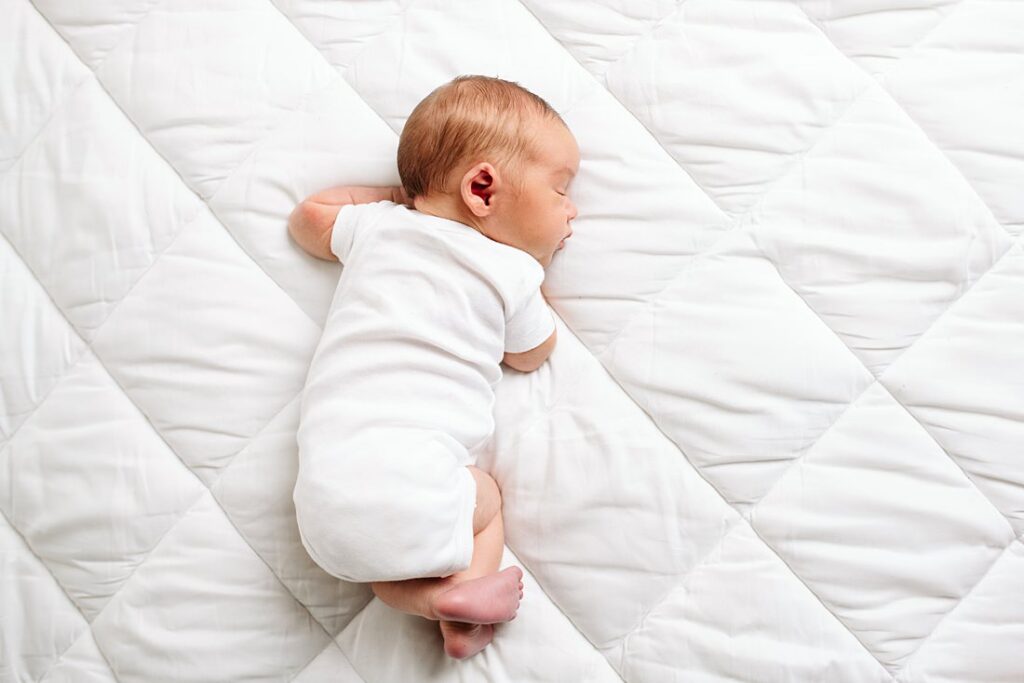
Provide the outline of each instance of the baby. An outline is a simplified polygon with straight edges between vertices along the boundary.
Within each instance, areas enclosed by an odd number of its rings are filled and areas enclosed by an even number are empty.
[[[391,607],[439,622],[446,654],[459,660],[479,652],[492,640],[494,625],[514,619],[522,596],[522,571],[513,565],[498,572],[504,541],[500,491],[494,479],[473,464],[493,433],[494,387],[501,378],[500,362],[526,373],[545,362],[556,342],[554,319],[540,291],[544,270],[569,236],[577,210],[566,192],[579,167],[579,150],[571,131],[546,101],[511,81],[480,76],[461,76],[433,91],[412,110],[397,147],[401,187],[339,187],[311,196],[294,209],[287,226],[294,240],[312,255],[344,264],[322,337],[314,355],[303,397],[298,435],[299,471],[293,498],[302,541],[310,556],[328,572],[346,580],[371,583],[374,594]]]

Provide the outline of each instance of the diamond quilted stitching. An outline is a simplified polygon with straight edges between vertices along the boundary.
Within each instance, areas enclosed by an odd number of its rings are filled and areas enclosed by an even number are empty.
[[[6,240],[0,237],[0,330],[21,330],[22,335],[0,334],[0,446],[13,435],[35,407],[40,404],[64,375],[82,355],[86,347],[54,306],[31,273]]]
[[[477,463],[493,473],[501,485],[507,542],[568,617],[596,647],[605,648],[622,638],[660,598],[702,559],[739,519],[632,400],[604,373],[596,359],[563,327],[552,366],[559,375],[546,382],[527,374],[507,373],[498,387],[495,409],[497,427],[491,448]],[[547,386],[563,387],[557,396],[547,396]]]
[[[86,617],[92,619],[118,590],[164,534],[198,497],[201,487],[127,399],[91,353],[67,375],[9,443],[0,477],[0,508],[45,563]]]
[[[6,681],[23,680],[39,680],[53,665],[64,651],[84,632],[88,632],[88,625],[41,562],[34,555],[4,517],[0,516],[0,654],[0,678]],[[6,458],[6,453],[0,449],[0,464]]]
[[[147,141],[171,161],[182,178],[196,188],[196,174],[216,176],[221,183],[232,175],[238,164],[247,162],[271,133],[282,127],[286,128],[300,124],[306,99],[312,99],[327,87],[341,84],[340,78],[329,69],[323,60],[279,13],[260,2],[250,2],[243,9],[233,6],[213,20],[202,17],[203,11],[209,12],[212,8],[208,6],[189,7],[180,3],[174,5],[173,11],[180,13],[172,22],[192,40],[190,33],[192,24],[187,18],[198,12],[202,19],[211,22],[203,31],[220,30],[240,44],[254,50],[262,46],[243,23],[232,25],[233,34],[220,23],[232,11],[237,11],[243,19],[256,10],[266,34],[266,42],[279,47],[288,58],[300,62],[289,66],[296,72],[308,73],[311,84],[298,99],[289,94],[295,86],[295,78],[281,78],[268,85],[264,74],[251,66],[246,78],[231,77],[232,86],[247,93],[246,97],[259,99],[264,110],[260,116],[255,116],[253,107],[246,107],[238,103],[244,98],[236,92],[234,98],[224,96],[224,92],[217,91],[218,97],[194,101],[180,98],[158,102],[159,112],[152,111],[154,103],[145,99],[148,94],[158,98],[164,90],[132,88],[130,84],[141,77],[134,69],[137,65],[118,65],[118,60],[131,59],[120,54],[130,50],[139,37],[130,33],[131,40],[124,40],[125,47],[113,51],[111,62],[96,70],[106,89],[113,91],[117,97],[116,105],[124,110],[144,137],[125,133],[126,137],[145,145]],[[245,150],[235,155],[229,152],[217,170],[201,167],[211,161],[205,155],[212,146],[198,143],[195,136],[216,135],[224,121],[232,116],[246,123],[228,126],[240,150],[244,143]],[[160,124],[163,131],[172,138],[170,150],[154,143],[151,132],[141,130],[140,121],[145,121],[147,116],[169,116],[176,113],[187,121],[180,125]],[[190,126],[187,122],[197,116],[217,123],[207,131]],[[156,15],[152,20],[148,15],[138,22],[144,27],[150,23],[164,21],[160,18],[161,8],[149,12]],[[162,56],[150,55],[154,63],[143,64],[140,69],[161,69]],[[180,195],[189,196],[188,192],[175,181],[166,181]],[[205,107],[203,113],[187,112],[179,108],[198,105]],[[242,140],[239,135],[246,125],[251,126],[250,139]],[[202,74],[208,65],[198,62],[190,65],[196,72]],[[269,86],[281,96],[276,99],[263,96]],[[205,190],[201,187],[197,190],[207,197],[215,195],[217,187]],[[317,310],[308,306],[308,298],[300,301],[312,316]],[[214,49],[215,41],[203,43],[203,50]],[[155,74],[150,80],[155,83],[167,81]],[[251,246],[252,240],[240,239],[239,245]],[[116,89],[122,86],[129,89],[131,97]],[[193,150],[194,155],[182,154],[183,149]],[[182,138],[182,149],[173,147]],[[281,114],[282,103],[287,103],[286,112]],[[298,41],[300,47],[292,50],[294,41]],[[273,232],[285,235],[279,227]],[[140,156],[156,158],[152,153]],[[116,207],[118,202],[112,201],[109,206]],[[292,104],[292,98],[300,103],[296,106]],[[236,227],[234,232],[237,239],[239,231]],[[199,204],[191,196],[194,205]],[[279,276],[281,268],[274,273]],[[129,68],[127,75],[122,71]]]
[[[743,511],[762,496],[800,454],[812,445],[871,381],[871,376],[834,335],[780,279],[773,265],[759,254],[746,230],[732,232],[709,251],[692,260],[680,276],[599,356],[606,367],[724,497]]]
[[[877,76],[890,68],[917,43],[946,19],[965,0],[888,0],[881,2],[874,0],[847,0],[837,3],[826,0],[797,0],[798,4],[821,28],[838,49],[871,74]]]
[[[94,347],[114,377],[181,458],[209,485],[223,466],[301,390],[320,331],[294,304],[238,247],[205,208],[196,220],[190,223],[122,303],[96,336]]]
[[[302,107],[305,99],[337,82],[337,76],[309,44],[266,0],[210,1],[164,3],[145,16],[131,36],[107,57],[95,73],[118,104],[128,113],[140,131],[200,196],[207,200],[259,141]],[[163,83],[163,88],[137,88],[139,82]]]
[[[353,637],[358,638],[360,634],[366,635],[372,633],[369,631],[364,631],[352,630],[348,635]],[[851,671],[859,671],[868,672],[868,674],[861,678],[855,680],[868,680],[867,675],[874,676],[872,675],[878,673],[877,671],[863,670],[859,670],[855,668]],[[816,673],[819,671],[811,667],[807,670]],[[835,673],[835,670],[824,670],[829,674]],[[271,421],[271,424],[267,426],[267,430],[270,430],[273,424]],[[393,637],[393,632],[388,632],[388,637]],[[813,626],[808,631],[816,632]],[[631,325],[628,329],[631,331],[634,329]],[[814,674],[809,674],[808,677],[812,678]],[[253,441],[255,442],[259,441],[259,435],[257,435],[257,441]],[[836,677],[830,677],[826,676],[830,680]],[[262,252],[259,256],[263,256]],[[251,254],[255,252],[250,251]],[[337,3],[340,5],[343,3]],[[208,673],[207,671],[203,673]],[[230,470],[227,471],[230,472]],[[849,647],[849,645],[846,646]]]
[[[313,95],[293,118],[263,139],[222,185],[208,204],[245,250],[296,302],[318,325],[323,326],[338,278],[338,265],[315,258],[296,246],[284,228],[285,218],[299,200],[329,185],[342,184],[386,185],[399,183],[395,163],[398,137],[340,77],[336,86]]]
[[[485,13],[471,3],[453,3],[442,0],[420,0],[406,9],[401,25],[365,46],[343,77],[394,131],[400,131],[413,107],[433,89],[460,73],[481,73],[510,78],[546,99],[556,111],[563,111],[594,87],[593,80],[546,31],[540,30],[535,19],[518,0],[494,0]],[[447,42],[439,50],[438,35],[457,34],[460,40]],[[392,84],[402,82],[404,87],[397,89]]]
[[[1019,539],[1009,546],[983,579],[955,610],[951,612],[898,676],[901,683],[956,683],[962,681],[1024,681],[1024,658],[1012,655],[1024,640],[1024,571],[1024,545]]]
[[[677,12],[685,0],[638,0],[627,3],[599,2],[575,0],[540,1],[534,0],[523,0],[523,3],[587,70],[599,77],[615,62],[627,55],[636,44]]]
[[[991,209],[996,219],[1015,236],[1024,230],[1024,139],[1019,114],[1024,108],[1024,3],[983,0],[972,0],[956,11],[956,21],[945,22],[909,56],[900,62],[898,70],[886,75],[884,85],[941,150],[949,157]]]
[[[751,517],[754,528],[825,603],[888,668],[895,671],[936,624],[979,579],[1014,536],[1008,524],[912,418],[876,382],[866,392],[754,508]]]
[[[1010,240],[959,174],[880,88],[874,87],[857,101],[838,124],[762,200],[751,216],[753,236],[789,284],[877,376],[1009,248]]]
[[[410,7],[417,0],[378,0],[373,2],[326,0],[272,0],[281,12],[317,47],[329,64],[341,71],[346,70],[360,53],[370,42],[391,31],[404,20]]]
[[[180,229],[198,212],[201,203],[178,182],[173,173],[138,135],[95,80],[90,78],[77,89],[22,158],[16,171],[0,179],[0,227],[65,314],[87,341]]]
[[[250,263],[250,268],[251,266],[251,262],[246,261],[249,263]],[[118,319],[124,319],[122,318],[124,317],[120,318]],[[257,290],[259,289],[261,288],[257,288]]]
[[[293,594],[333,637],[373,598],[369,585],[350,583],[329,575],[312,561],[301,543],[292,498],[298,467],[296,436],[300,402],[297,396],[232,460],[211,489],[235,526]]]
[[[544,597],[543,590],[528,571],[523,573],[524,595],[516,620],[495,625],[495,639],[483,652],[467,661],[456,661],[444,655],[442,639],[436,623],[394,610],[379,600],[372,601],[336,639],[339,647],[365,681],[419,681],[425,679],[455,683],[464,680],[487,680],[493,678],[511,681],[586,681],[590,683],[621,683],[622,679],[602,655],[588,644],[557,607]],[[381,656],[380,643],[399,643],[403,652],[402,656]],[[519,565],[507,549],[499,566]]]
[[[664,289],[694,255],[706,250],[733,226],[729,218],[720,210],[636,120],[603,88],[597,87],[563,114],[583,150],[579,176],[573,181],[575,202],[587,208],[573,223],[572,248],[560,252],[547,271],[544,292],[562,318],[592,350],[599,353],[646,303]],[[627,196],[644,210],[631,209],[622,201]],[[628,175],[621,172],[624,167],[632,170]]]
[[[92,0],[87,3],[68,3],[61,0],[29,0],[24,5],[35,5],[51,24],[60,33],[88,67],[94,70],[113,49],[132,35],[144,17],[166,0]]]
[[[975,287],[951,308],[945,316],[880,378],[882,382],[963,469],[984,494],[1008,518],[1018,534],[1024,532],[1024,471],[1021,467],[1020,447],[1024,440],[1024,262],[1024,248],[1018,243]]]
[[[761,542],[744,522],[732,530],[717,550],[656,607],[611,656],[621,656],[625,680],[652,681],[666,678],[708,681],[826,681],[838,683],[881,683],[891,680],[887,673],[821,605],[812,595]]]
[[[90,630],[85,630],[75,643],[62,655],[54,667],[41,679],[39,683],[118,683],[99,648]]]
[[[67,96],[86,79],[91,77],[88,70],[71,54],[66,45],[54,37],[51,30],[29,2],[18,0],[3,4],[4,21],[0,26],[0,64],[18,64],[18,69],[0,71],[0,121],[4,122],[0,136],[0,174],[8,171],[39,132],[45,128],[46,122],[67,100]]]
[[[348,660],[332,640],[324,650],[307,665],[296,677],[292,679],[291,683],[321,683],[329,681],[334,681],[342,683],[365,683],[364,679],[354,670]]]
[[[121,682],[150,682],[171,676],[177,681],[289,679],[325,648],[330,638],[286,590],[239,535],[207,491],[196,502],[92,624],[93,634]],[[216,638],[196,637],[207,632],[216,634]]]
[[[868,78],[828,42],[799,9],[789,3],[756,1],[734,2],[691,0],[607,72],[608,89],[636,116],[724,210],[737,214],[749,208],[773,181],[784,173],[794,157],[812,146],[820,131],[833,123],[868,85]]]

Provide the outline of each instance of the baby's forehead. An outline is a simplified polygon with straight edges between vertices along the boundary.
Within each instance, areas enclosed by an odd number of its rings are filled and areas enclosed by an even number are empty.
[[[578,150],[574,144],[572,145],[566,145],[559,149],[553,150],[549,157],[549,172],[555,176],[571,178],[575,176],[578,170],[580,159]]]
[[[565,174],[574,175],[579,164],[579,149],[574,137],[567,127],[557,122],[549,122],[549,126],[545,132],[535,140],[535,147],[537,151],[538,162],[545,166],[550,173],[557,175]]]
[[[570,160],[566,159],[549,167],[548,167],[550,175],[557,178],[561,178],[563,177],[570,178],[574,176],[576,171],[572,166]]]

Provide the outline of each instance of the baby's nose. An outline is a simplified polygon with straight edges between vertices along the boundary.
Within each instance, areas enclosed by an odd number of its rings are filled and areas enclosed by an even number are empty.
[[[577,215],[578,211],[576,206],[570,199],[570,205],[569,220],[574,219]]]

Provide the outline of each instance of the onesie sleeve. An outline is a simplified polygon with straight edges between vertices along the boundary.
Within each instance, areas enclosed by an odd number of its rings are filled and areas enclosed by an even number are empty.
[[[505,353],[521,353],[535,348],[547,340],[555,329],[554,319],[551,312],[538,287],[520,308],[513,312],[511,317],[506,320],[505,341]]]
[[[344,264],[358,238],[359,232],[374,222],[385,212],[397,204],[386,200],[377,202],[358,204],[348,204],[341,207],[336,217],[332,230],[330,247],[335,256]]]

